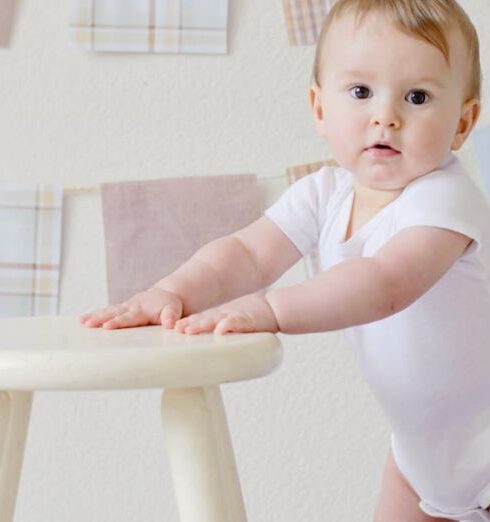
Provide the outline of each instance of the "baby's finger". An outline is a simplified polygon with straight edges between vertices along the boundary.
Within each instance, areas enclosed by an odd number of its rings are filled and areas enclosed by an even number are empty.
[[[214,327],[213,333],[220,335],[228,333],[243,333],[255,331],[253,327],[247,319],[242,316],[236,315],[230,315],[217,323],[215,329]]]
[[[174,330],[178,331],[176,332],[184,333],[185,328],[188,326],[190,317],[193,317],[191,316],[187,316],[189,317],[182,318],[176,321],[174,325]]]
[[[79,322],[83,324],[92,314],[92,312],[87,312],[78,316],[78,318]]]
[[[102,312],[98,310],[94,310],[96,311],[92,311],[81,314],[78,318],[80,323],[85,324],[88,320],[93,319],[99,314]]]
[[[175,324],[174,329],[183,334],[188,326],[200,321],[204,319],[211,319],[216,325],[222,318],[226,317],[227,313],[222,311],[218,309],[208,309],[203,312],[192,314],[184,318],[179,319]]]
[[[140,326],[145,326],[150,324],[150,320],[142,311],[138,309],[129,310],[116,316],[105,322],[101,325],[105,329],[112,329],[133,327]]]
[[[163,309],[160,315],[160,322],[163,327],[172,329],[175,325],[177,320],[179,319],[180,315],[171,305],[166,305]]]
[[[119,305],[115,305],[109,307],[97,310],[84,314],[80,317],[80,321],[84,324],[89,327],[99,327],[105,322],[111,319],[121,313],[125,312],[127,309],[126,307]]]
[[[212,332],[216,325],[216,320],[212,317],[205,317],[198,320],[190,322],[184,329],[184,333],[189,334],[196,334],[206,332]]]

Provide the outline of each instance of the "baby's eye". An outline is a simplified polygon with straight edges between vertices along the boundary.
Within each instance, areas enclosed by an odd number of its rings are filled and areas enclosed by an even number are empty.
[[[414,91],[412,91],[407,95],[406,99],[415,105],[420,105],[424,104],[425,99],[429,99],[429,95],[426,92],[418,90]]]
[[[364,99],[368,98],[369,90],[370,89],[366,87],[361,85],[357,85],[349,89],[354,98],[359,99]]]

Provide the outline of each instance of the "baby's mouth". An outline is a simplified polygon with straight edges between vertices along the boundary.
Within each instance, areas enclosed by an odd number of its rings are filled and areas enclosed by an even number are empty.
[[[381,158],[397,156],[401,152],[397,150],[388,145],[377,144],[364,150],[374,157],[383,157]]]

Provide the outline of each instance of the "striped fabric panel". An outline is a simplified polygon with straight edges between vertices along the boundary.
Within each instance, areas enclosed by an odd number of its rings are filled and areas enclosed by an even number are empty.
[[[324,166],[338,167],[338,164],[334,159],[288,167],[286,170],[286,177],[289,185],[292,185],[296,181],[307,175],[317,171]],[[321,272],[319,258],[319,253],[317,248],[314,248],[308,255],[304,257],[306,277],[309,279],[313,278]]]
[[[321,161],[305,164],[289,167],[286,170],[286,175],[289,186],[290,185],[299,179],[305,176],[314,172],[318,171],[321,167],[326,166],[339,167],[338,163],[332,159]]]
[[[15,0],[0,0],[0,47],[7,47],[9,46],[13,23],[15,7]]]
[[[290,44],[294,46],[301,45],[314,45],[321,30],[324,17],[329,11],[333,3],[333,0],[283,0],[283,6],[286,26]]]
[[[228,0],[124,0],[70,0],[70,39],[73,45],[88,51],[113,52],[219,54],[227,54],[227,34]]]
[[[63,191],[61,186],[26,183],[2,183],[0,187],[0,249],[0,317],[10,317],[36,315],[52,315],[58,312],[59,277],[60,269]]]

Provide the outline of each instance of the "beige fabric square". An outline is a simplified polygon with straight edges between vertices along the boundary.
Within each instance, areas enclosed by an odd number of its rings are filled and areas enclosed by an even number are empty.
[[[0,47],[8,47],[10,43],[14,19],[15,5],[15,0],[0,0]]]
[[[262,212],[256,176],[248,174],[175,178],[143,181],[133,181],[101,184],[101,191],[104,225],[109,303],[114,304],[123,301],[138,292],[148,288],[180,266],[202,246],[212,240],[239,230],[259,218]]]

